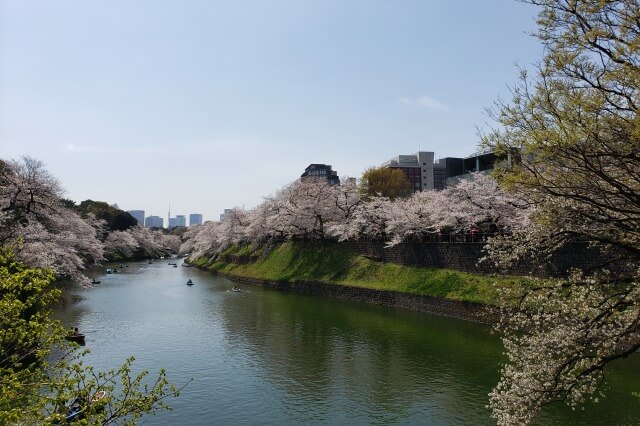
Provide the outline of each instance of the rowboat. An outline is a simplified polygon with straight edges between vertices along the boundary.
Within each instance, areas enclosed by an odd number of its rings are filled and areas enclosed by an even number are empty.
[[[186,285],[191,286],[194,284],[190,278],[186,283]]]
[[[70,422],[74,420],[79,419],[83,417],[84,411],[88,406],[99,401],[107,397],[107,392],[101,389],[92,396],[87,398],[87,404],[82,405],[82,400],[79,398],[74,398],[66,407],[66,413],[65,418],[66,422]]]
[[[71,334],[65,337],[66,340],[80,344],[81,346],[85,345],[85,335],[81,333],[77,333],[79,334]]]

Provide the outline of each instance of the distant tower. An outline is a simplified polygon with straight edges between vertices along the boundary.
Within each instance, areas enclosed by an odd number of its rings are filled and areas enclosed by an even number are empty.
[[[168,225],[169,227],[171,222],[170,209],[170,204],[169,202],[168,217]]]

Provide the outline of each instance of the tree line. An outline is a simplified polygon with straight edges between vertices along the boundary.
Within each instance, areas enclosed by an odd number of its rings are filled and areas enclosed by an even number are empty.
[[[181,252],[196,257],[207,255],[211,256],[224,250],[233,244],[260,244],[270,240],[371,240],[386,241],[388,245],[394,245],[407,241],[417,241],[441,234],[475,232],[494,234],[501,232],[518,232],[526,226],[533,209],[529,204],[501,189],[492,177],[479,174],[474,180],[466,180],[451,188],[440,191],[418,192],[409,196],[392,198],[379,194],[369,195],[367,185],[348,178],[340,185],[331,185],[323,178],[304,178],[285,186],[253,209],[233,208],[222,222],[210,222],[201,226],[190,228],[185,234]]]
[[[18,259],[29,266],[50,269],[58,279],[82,283],[89,282],[82,272],[88,267],[105,260],[121,260],[133,258],[156,258],[179,250],[180,237],[155,230],[144,228],[130,215],[103,202],[85,200],[77,205],[72,201],[63,198],[62,185],[46,168],[41,161],[28,157],[17,160],[0,160],[0,245],[11,249]]]

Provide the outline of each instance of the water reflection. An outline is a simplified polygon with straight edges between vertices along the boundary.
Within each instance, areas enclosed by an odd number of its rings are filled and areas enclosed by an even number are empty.
[[[194,378],[181,397],[172,403],[175,411],[152,417],[151,424],[264,423],[343,423],[492,424],[486,407],[487,394],[496,382],[502,356],[499,341],[486,327],[472,323],[389,308],[321,298],[304,297],[245,285],[245,293],[230,292],[233,282],[190,268],[174,268],[161,264],[136,263],[121,273],[100,277],[102,283],[91,289],[78,291],[84,300],[66,306],[61,313],[63,320],[81,324],[81,329],[89,330],[87,344],[93,351],[88,360],[100,368],[113,366],[132,353],[137,355],[140,368],[156,370],[163,365],[178,384]],[[538,423],[632,424],[638,415],[637,404],[630,391],[637,391],[638,359],[621,363],[608,378],[614,389],[604,404],[576,415],[562,406],[551,407]],[[195,282],[193,288],[183,285],[189,277]]]

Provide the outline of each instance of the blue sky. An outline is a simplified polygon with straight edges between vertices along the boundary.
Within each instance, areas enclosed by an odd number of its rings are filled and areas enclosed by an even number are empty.
[[[65,186],[68,198],[78,201],[89,198],[116,203],[123,209],[142,209],[165,217],[169,202],[174,214],[204,213],[205,219],[215,219],[223,208],[256,205],[265,196],[298,177],[309,163],[329,163],[342,175],[359,177],[366,167],[379,164],[396,154],[417,152],[418,147],[435,152],[437,157],[470,155],[478,144],[475,126],[483,127],[487,118],[482,111],[500,97],[509,98],[508,86],[516,81],[515,61],[525,66],[541,58],[541,46],[527,34],[535,30],[535,8],[513,0],[472,1],[346,0],[195,1],[121,0],[100,1],[0,0],[0,157],[12,159],[26,154],[43,160]]]

